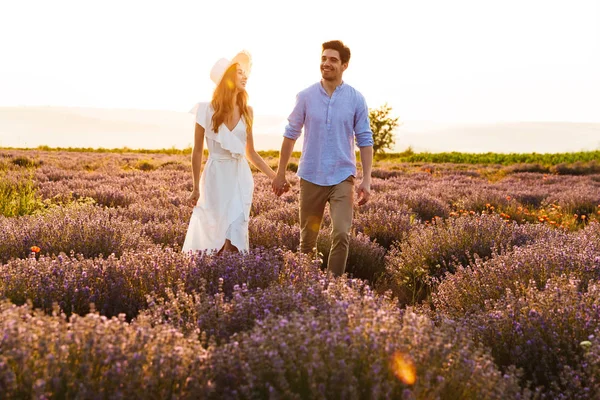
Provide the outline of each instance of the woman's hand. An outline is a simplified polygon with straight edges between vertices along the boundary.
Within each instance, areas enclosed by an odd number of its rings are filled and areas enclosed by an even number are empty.
[[[193,207],[196,205],[200,196],[200,194],[199,189],[193,189],[188,198],[189,204]]]
[[[282,176],[276,175],[275,179],[273,179],[272,184],[273,193],[279,197],[280,196],[284,193],[289,191],[290,189],[290,185],[285,176]]]

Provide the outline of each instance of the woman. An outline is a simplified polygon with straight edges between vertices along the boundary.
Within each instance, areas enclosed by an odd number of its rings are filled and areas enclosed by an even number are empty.
[[[211,70],[211,78],[216,85],[211,103],[198,103],[195,108],[196,118],[194,144],[191,159],[192,163],[193,189],[188,199],[194,207],[183,247],[184,252],[200,250],[205,251],[244,251],[249,249],[248,230],[248,223],[254,187],[253,177],[246,158],[272,180],[276,174],[255,150],[252,133],[253,111],[247,104],[248,95],[245,89],[247,79],[251,66],[251,58],[247,52],[241,52],[231,60],[220,59]],[[209,154],[205,167],[200,175],[205,137]]]

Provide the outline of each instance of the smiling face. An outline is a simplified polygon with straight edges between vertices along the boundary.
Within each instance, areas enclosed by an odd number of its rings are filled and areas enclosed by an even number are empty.
[[[322,53],[321,59],[321,63],[320,67],[322,76],[323,79],[329,81],[341,81],[343,73],[346,69],[348,67],[348,63],[342,63],[340,55],[337,50],[329,49],[325,49]]]
[[[235,87],[239,92],[244,91],[246,86],[247,80],[247,76],[244,70],[238,65],[236,67],[235,83]]]

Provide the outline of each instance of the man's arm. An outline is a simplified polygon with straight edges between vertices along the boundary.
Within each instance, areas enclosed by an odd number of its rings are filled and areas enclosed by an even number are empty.
[[[301,134],[305,119],[305,106],[301,94],[298,94],[296,98],[296,103],[294,109],[288,118],[288,124],[285,129],[284,135],[284,139],[282,143],[278,168],[277,175],[272,182],[272,188],[274,193],[278,196],[280,196],[289,189],[289,184],[285,177],[285,172],[293,151],[294,146],[296,141]]]
[[[358,196],[358,204],[363,205],[369,201],[371,190],[371,175],[373,156],[373,134],[370,127],[369,114],[368,108],[366,102],[361,95],[360,101],[358,102],[355,114],[355,121],[354,128],[357,144],[360,148],[361,162],[363,173],[363,179],[357,188]]]
[[[368,202],[370,198],[371,188],[371,175],[373,155],[373,146],[360,147],[361,162],[363,173],[363,178],[357,189],[358,193],[358,205],[362,205]]]
[[[281,196],[285,191],[289,190],[289,184],[285,177],[285,173],[288,164],[291,157],[296,140],[293,140],[285,136],[281,148],[279,163],[276,177],[275,178],[272,183],[272,187],[274,192],[277,196]]]

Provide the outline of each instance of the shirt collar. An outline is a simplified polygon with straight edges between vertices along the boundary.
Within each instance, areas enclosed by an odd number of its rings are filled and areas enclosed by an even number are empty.
[[[342,81],[336,88],[334,91],[334,93],[339,90],[342,90],[346,85],[344,81]],[[322,81],[321,79],[318,84],[320,88],[321,91],[326,94],[327,93],[323,86]]]

